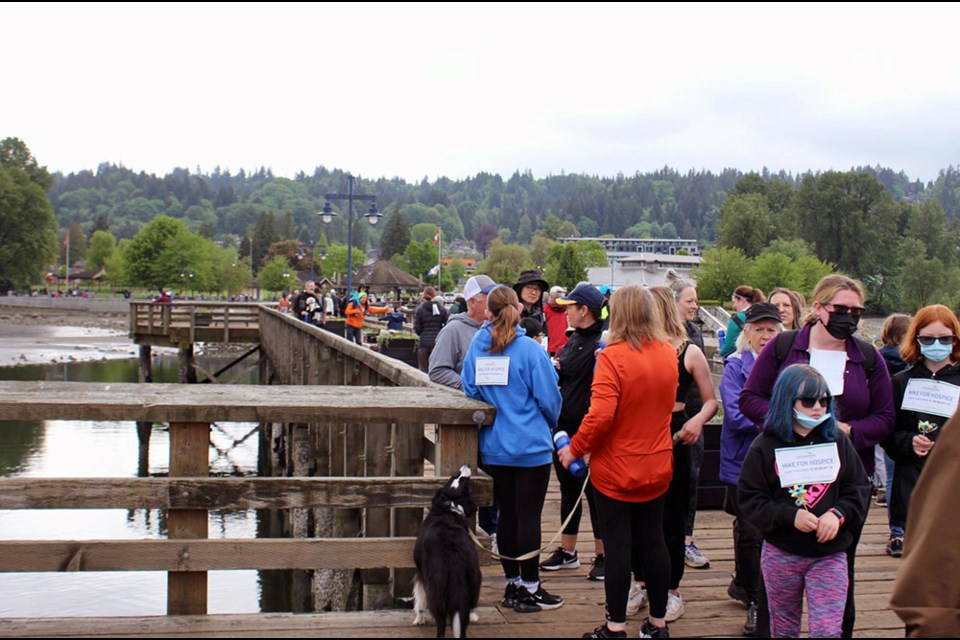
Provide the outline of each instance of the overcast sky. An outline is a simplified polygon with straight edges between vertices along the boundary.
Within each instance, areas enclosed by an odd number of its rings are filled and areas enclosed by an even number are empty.
[[[957,4],[746,5],[503,4],[248,4],[128,5],[1,4],[0,138],[20,137],[47,168],[66,172],[95,168],[103,161],[163,175],[175,167],[240,170],[266,166],[288,177],[323,164],[369,178],[400,176],[410,181],[531,170],[536,178],[563,172],[608,176],[651,171],[667,165],[680,170],[845,170],[857,165],[883,165],[927,181],[960,158],[960,77],[956,46],[959,12]]]

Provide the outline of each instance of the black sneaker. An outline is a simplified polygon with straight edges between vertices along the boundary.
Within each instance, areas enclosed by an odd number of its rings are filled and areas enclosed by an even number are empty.
[[[903,552],[903,538],[899,537],[890,538],[886,546],[886,553],[892,557],[898,558],[902,556]]]
[[[517,598],[519,586],[515,583],[507,583],[501,603],[504,607],[513,608],[517,605]]]
[[[581,638],[626,638],[627,636],[626,631],[611,631],[605,624],[597,628],[591,633],[583,634]]]
[[[604,581],[605,577],[605,558],[604,554],[598,554],[594,559],[592,563],[592,567],[587,576],[588,580],[595,581]]]
[[[525,613],[536,612],[547,609],[555,609],[561,607],[564,601],[562,597],[553,595],[546,592],[542,585],[532,595],[525,587],[520,586],[517,591],[517,600],[514,608],[516,612]]]
[[[736,583],[735,579],[732,579],[727,591],[729,597],[734,600],[738,601],[746,607],[749,607],[751,601],[748,594],[744,588]]]
[[[570,553],[559,546],[549,557],[548,559],[540,564],[541,569],[547,571],[554,571],[562,569],[572,569],[580,567],[580,562],[576,550]]]
[[[648,618],[644,620],[644,621],[640,629],[639,637],[644,638],[670,638],[668,626],[658,627],[652,624]]]
[[[751,602],[748,608],[746,621],[743,628],[743,636],[753,637],[756,636],[757,624],[757,603]]]

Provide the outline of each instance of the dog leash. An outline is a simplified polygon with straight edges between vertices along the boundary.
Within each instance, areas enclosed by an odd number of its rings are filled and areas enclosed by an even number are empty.
[[[477,537],[475,533],[472,529],[468,529],[469,535],[476,546],[490,554],[492,558],[500,560],[516,561],[521,562],[538,556],[545,551],[553,546],[569,523],[577,509],[573,508],[567,517],[551,540],[544,546],[539,549],[526,553],[516,558],[504,556],[487,549]],[[579,496],[576,502],[579,506],[583,498],[591,473],[589,467]]]

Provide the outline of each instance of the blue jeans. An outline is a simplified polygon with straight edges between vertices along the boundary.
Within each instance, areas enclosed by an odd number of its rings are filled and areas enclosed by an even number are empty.
[[[887,505],[888,523],[891,515],[892,492],[895,469],[895,463],[884,451],[883,455],[886,473],[886,495]],[[904,531],[903,527],[890,525],[890,537],[894,538],[898,537],[902,538],[904,535]]]

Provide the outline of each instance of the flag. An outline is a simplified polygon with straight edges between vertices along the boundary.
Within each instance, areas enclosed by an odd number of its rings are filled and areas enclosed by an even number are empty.
[[[62,244],[63,248],[66,248],[68,246],[69,238],[69,231],[65,236]]]
[[[441,234],[440,228],[439,227],[434,237],[433,242],[434,246],[437,246],[440,240]]]
[[[428,275],[430,276],[434,276],[438,274],[440,270],[440,264],[437,264],[428,271]]]

